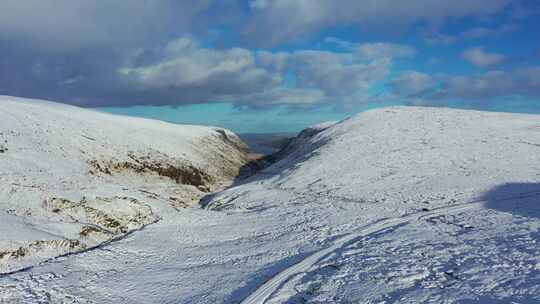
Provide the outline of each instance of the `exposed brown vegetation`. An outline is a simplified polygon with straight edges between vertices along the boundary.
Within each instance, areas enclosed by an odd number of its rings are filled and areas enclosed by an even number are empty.
[[[95,227],[91,226],[84,226],[81,230],[79,234],[82,237],[87,237],[92,234],[99,233],[103,233],[103,230],[101,230]]]
[[[53,197],[44,202],[44,207],[54,213],[66,218],[71,221],[76,222],[85,221],[97,227],[86,227],[80,232],[81,236],[86,235],[92,232],[92,228],[98,231],[111,233],[115,234],[122,233],[126,233],[129,229],[130,224],[140,225],[149,221],[153,216],[151,209],[145,207],[146,213],[142,213],[139,211],[131,216],[110,214],[106,212],[93,207],[88,204],[87,199],[83,197],[79,202],[74,202],[70,200],[62,198],[57,198]],[[112,198],[96,198],[96,201],[104,203],[111,203],[115,200],[125,201],[134,205],[145,206],[135,198],[123,197],[114,197]]]
[[[82,248],[85,246],[78,240],[39,240],[31,243],[26,246],[22,246],[14,250],[0,252],[0,259],[8,258],[9,259],[19,259],[23,258],[28,255],[32,252],[36,252],[42,250],[47,247],[54,248],[63,248],[71,250],[78,248]]]
[[[184,164],[179,161],[175,161],[159,154],[153,161],[149,156],[141,156],[137,157],[133,152],[127,155],[133,161],[123,161],[119,162],[107,161],[101,162],[97,160],[90,160],[89,164],[91,168],[90,173],[95,174],[96,172],[108,175],[130,171],[139,174],[156,174],[162,177],[168,178],[179,184],[191,185],[196,187],[209,185],[213,182],[213,178],[205,172],[189,164]]]

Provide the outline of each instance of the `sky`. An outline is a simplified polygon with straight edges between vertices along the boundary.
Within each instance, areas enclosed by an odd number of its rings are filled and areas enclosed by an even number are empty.
[[[496,111],[540,113],[540,0],[340,0],[146,0],[142,1],[46,0],[1,0],[0,5],[0,94],[52,100],[114,113],[155,118],[178,123],[219,125],[243,133],[294,132],[317,122],[341,119],[366,109],[391,105],[443,106]]]

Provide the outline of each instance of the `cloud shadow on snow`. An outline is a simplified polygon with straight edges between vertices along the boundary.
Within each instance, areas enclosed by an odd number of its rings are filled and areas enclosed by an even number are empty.
[[[506,183],[493,188],[482,195],[480,199],[486,201],[486,207],[488,208],[521,216],[540,219],[540,183]]]

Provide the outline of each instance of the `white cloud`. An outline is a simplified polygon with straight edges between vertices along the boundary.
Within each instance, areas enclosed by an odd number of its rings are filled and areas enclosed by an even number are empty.
[[[252,52],[246,49],[236,48],[224,50],[217,50],[202,48],[189,38],[181,38],[170,43],[164,48],[164,55],[158,62],[138,67],[125,67],[118,70],[120,74],[135,81],[142,90],[177,90],[181,95],[184,90],[185,95],[194,94],[194,98],[199,97],[222,99],[230,95],[249,94],[279,85],[281,81],[280,76],[257,66]]]
[[[242,96],[238,98],[238,101],[251,107],[257,107],[262,108],[279,105],[285,105],[299,107],[312,107],[325,101],[326,95],[321,90],[313,89],[305,89],[280,87],[253,94]]]
[[[393,43],[378,42],[370,43],[354,43],[333,37],[327,37],[324,39],[324,43],[336,45],[348,51],[355,51],[362,57],[368,60],[384,58],[406,58],[408,59],[413,58],[416,54],[416,49],[408,45]]]
[[[327,52],[313,51],[301,51],[294,53],[291,59],[291,64],[296,73],[298,84],[303,87],[316,88],[323,90],[326,94],[335,96],[340,95],[348,95],[359,91],[366,90],[376,82],[382,80],[388,73],[392,62],[388,59],[372,60],[367,63],[363,62],[364,58],[355,54],[340,54]]]
[[[415,104],[432,105],[436,105],[446,101],[455,100],[464,101],[465,103],[486,102],[503,97],[513,97],[518,96],[535,99],[540,98],[540,67],[533,67],[529,68],[522,68],[512,71],[490,71],[475,75],[460,75],[456,76],[444,75],[429,75],[413,71],[404,73],[390,82],[395,98],[408,101]]]
[[[382,80],[388,75],[392,61],[388,56],[401,56],[409,49],[387,44],[375,44],[385,49],[385,58],[369,58],[374,56],[355,51],[337,53],[326,51],[303,50],[292,52],[276,52],[260,51],[256,52],[240,48],[217,50],[202,47],[189,37],[183,37],[169,43],[158,52],[157,60],[151,64],[124,66],[118,70],[120,76],[132,82],[132,86],[141,91],[177,92],[179,101],[230,101],[257,107],[287,104],[296,106],[300,105],[319,104],[330,99],[337,103],[349,96],[367,92],[372,85]]]
[[[504,34],[514,32],[520,28],[515,24],[504,24],[496,28],[476,27],[461,33],[461,37],[469,39],[474,39],[492,36],[498,36]]]
[[[361,91],[365,91],[376,82],[381,80],[388,74],[391,64],[391,58],[383,58],[379,59],[369,58],[354,51],[339,53],[324,51],[303,50],[290,53],[280,53],[258,52],[258,60],[261,65],[268,69],[275,69],[283,73],[288,73],[294,75],[296,87],[322,90],[327,96],[335,96],[346,95]]]
[[[501,11],[510,4],[513,0],[415,0],[405,1],[383,0],[344,0],[340,1],[330,0],[257,0],[251,2],[253,17],[243,33],[263,45],[273,45],[313,33],[321,28],[344,25],[355,25],[361,29],[384,28],[399,32],[407,29],[411,25],[423,22],[436,26],[443,24],[447,19],[474,16],[490,16]]]
[[[254,0],[250,2],[249,5],[252,9],[262,9],[266,8],[269,4],[270,0]]]
[[[437,32],[431,34],[426,38],[426,42],[430,44],[442,44],[446,45],[455,43],[461,40],[472,39],[477,39],[489,37],[498,37],[505,34],[513,32],[519,29],[518,25],[511,23],[506,23],[499,26],[491,28],[485,27],[475,27],[455,35],[449,35]]]
[[[485,51],[482,47],[471,48],[466,50],[462,53],[462,57],[469,62],[474,65],[480,67],[486,67],[494,65],[501,63],[508,58],[504,55],[495,53],[489,53]]]
[[[429,44],[440,44],[447,45],[455,43],[458,39],[460,37],[456,36],[448,35],[437,32],[436,33],[430,34],[429,37],[425,38],[425,41]]]
[[[414,57],[416,52],[414,48],[404,45],[392,43],[367,43],[365,44],[361,44],[355,47],[360,55],[364,57],[369,59],[380,58],[410,58]]]
[[[348,51],[354,51],[363,58],[367,60],[386,58],[394,59],[401,58],[410,59],[416,56],[416,49],[408,45],[393,43],[380,42],[368,43],[355,43],[332,37],[326,37],[324,40],[325,43],[339,46],[339,47]]]
[[[345,49],[351,49],[357,44],[347,41],[334,37],[326,37],[324,40],[325,43],[329,44],[333,44]]]
[[[444,79],[442,85],[442,89],[439,93],[435,94],[435,97],[440,98],[457,98],[473,100],[478,99],[494,98],[495,97],[509,95],[513,93],[518,93],[519,89],[514,82],[514,76],[500,71],[490,71],[483,74],[472,76],[452,76]]]
[[[430,75],[422,73],[415,71],[406,71],[401,74],[390,82],[390,86],[392,89],[392,91],[400,96],[409,97],[424,93],[432,89],[436,85],[436,80]]]
[[[290,57],[290,53],[282,52],[274,53],[267,51],[258,51],[257,54],[257,60],[260,65],[268,69],[281,72],[287,68],[288,61]]]

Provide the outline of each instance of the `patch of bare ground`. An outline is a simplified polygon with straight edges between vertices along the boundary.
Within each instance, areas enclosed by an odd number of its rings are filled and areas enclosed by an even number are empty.
[[[98,197],[91,199],[84,197],[77,203],[67,199],[54,197],[44,201],[44,208],[50,212],[56,214],[59,220],[66,222],[70,222],[83,224],[84,226],[80,233],[81,236],[88,236],[96,233],[111,235],[116,235],[126,233],[133,229],[137,229],[145,225],[155,222],[158,218],[149,206],[134,198],[117,196],[117,197],[106,198]]]
[[[78,240],[39,240],[30,243],[26,246],[22,246],[14,250],[8,251],[4,251],[0,252],[0,262],[4,259],[20,259],[31,254],[33,252],[37,252],[41,250],[46,247],[55,248],[64,248],[72,250],[82,247],[84,248],[84,244],[83,244]]]
[[[54,240],[38,240],[12,250],[0,251],[0,274],[14,271],[21,267],[20,265],[31,264],[33,259],[42,255],[48,255],[48,251],[58,255],[67,254],[83,250],[87,248],[87,245],[79,240],[75,239],[56,239]]]
[[[129,160],[125,161],[105,160],[101,160],[93,159],[88,162],[90,167],[89,173],[93,175],[99,174],[112,175],[121,174],[129,172],[141,175],[155,175],[173,180],[177,184],[191,185],[201,189],[205,189],[214,182],[214,178],[207,173],[186,162],[180,160],[176,160],[161,153],[156,153],[156,155],[137,155],[134,153],[128,153]]]
[[[80,252],[93,248],[122,237],[132,232],[159,221],[160,217],[154,214],[150,206],[137,199],[123,196],[101,197],[90,198],[84,197],[78,201],[74,201],[64,198],[52,197],[45,200],[42,207],[51,215],[50,220],[74,224],[79,227],[79,232],[71,237],[63,239],[37,240],[15,248],[0,250],[0,274],[14,272],[47,258]]]

